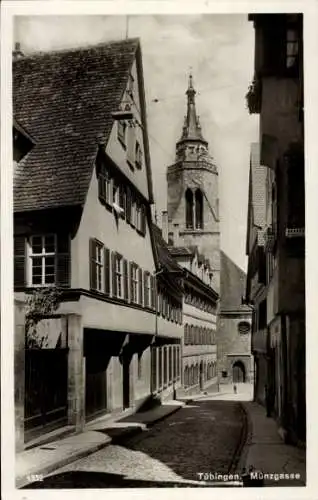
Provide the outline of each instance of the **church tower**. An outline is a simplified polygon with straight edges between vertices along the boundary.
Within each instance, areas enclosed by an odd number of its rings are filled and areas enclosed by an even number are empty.
[[[181,137],[176,144],[176,162],[167,168],[168,231],[169,244],[176,246],[197,247],[199,252],[209,261],[213,273],[212,282],[212,287],[219,293],[220,281],[220,240],[219,217],[218,188],[218,171],[209,154],[208,145],[202,134],[199,118],[196,113],[195,98],[196,92],[193,86],[192,76],[190,74],[188,88],[186,92],[187,100],[187,114],[185,118]]]

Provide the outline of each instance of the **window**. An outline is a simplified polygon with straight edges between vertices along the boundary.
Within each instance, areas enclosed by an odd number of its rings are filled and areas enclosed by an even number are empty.
[[[136,152],[135,147],[136,149],[136,134],[135,123],[131,122],[128,127],[127,132],[127,161],[129,165],[132,169],[135,167],[136,155],[135,157]]]
[[[187,188],[185,196],[186,206],[186,228],[191,229],[193,228],[193,194],[191,190]]]
[[[286,51],[286,67],[288,68],[292,68],[296,66],[298,57],[299,49],[298,35],[296,29],[289,29],[287,30]]]
[[[131,207],[130,218],[130,222],[133,227],[135,227],[136,221],[136,201],[135,197],[133,193],[131,193]]]
[[[202,193],[200,189],[197,189],[195,193],[195,225],[196,229],[202,229],[203,227],[203,197]]]
[[[104,291],[103,274],[104,259],[103,252],[104,247],[101,243],[93,239],[90,242],[90,267],[91,265],[90,274],[90,288],[94,290],[100,291]]]
[[[105,198],[106,204],[111,205],[112,199],[111,195],[112,191],[112,179],[109,172],[106,171],[105,176]]]
[[[139,283],[138,276],[138,268],[137,264],[133,263],[131,263],[130,271],[131,287],[131,302],[135,303],[136,305],[138,302],[138,281]]]
[[[59,234],[33,235],[28,238],[24,235],[14,235],[14,283],[15,287],[35,286],[49,286],[54,285],[66,287],[70,286],[70,239],[68,233],[61,233]]]
[[[140,200],[137,200],[135,206],[135,226],[138,231],[142,230],[141,229],[141,205],[139,201]]]
[[[124,219],[125,217],[125,208],[126,202],[125,204],[126,195],[125,186],[122,184],[120,184],[119,189],[119,195],[118,197],[119,205],[123,210],[123,211],[121,215]]]
[[[111,189],[112,180],[109,172],[104,165],[100,167],[100,171],[98,175],[98,195],[101,202],[110,205],[112,204]]]
[[[150,307],[151,303],[151,296],[152,292],[151,287],[151,276],[149,272],[145,271],[144,274],[144,306],[146,307]]]
[[[117,203],[115,204],[119,205],[119,185],[117,181],[113,180],[113,203]]]
[[[124,148],[126,149],[126,131],[127,125],[125,121],[121,120],[117,122],[119,123],[118,124],[117,135],[118,139]]]
[[[31,274],[31,285],[47,285],[54,284],[56,280],[56,265],[57,243],[56,235],[50,234],[51,235],[32,236],[30,240],[30,252]]]
[[[250,331],[250,323],[248,322],[243,321],[238,324],[238,328],[239,334],[244,335],[249,333]]]
[[[173,246],[174,244],[173,234],[174,233],[170,232],[168,234],[168,244],[169,246]]]
[[[138,141],[136,141],[135,148],[135,161],[137,168],[141,168],[142,166],[142,150],[140,145]]]
[[[113,253],[112,255],[113,283],[113,295],[118,298],[123,298],[123,259],[121,255],[117,253]]]

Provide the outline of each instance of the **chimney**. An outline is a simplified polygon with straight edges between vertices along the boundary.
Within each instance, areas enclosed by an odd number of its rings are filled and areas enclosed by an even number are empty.
[[[25,56],[21,50],[21,46],[19,42],[16,42],[15,45],[15,49],[13,51],[13,60],[16,60],[21,58]]]
[[[168,241],[168,212],[166,211],[162,211],[162,234],[163,238],[167,243]]]

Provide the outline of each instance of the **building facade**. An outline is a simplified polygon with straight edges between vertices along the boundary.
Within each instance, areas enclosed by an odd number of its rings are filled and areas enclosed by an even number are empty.
[[[305,249],[304,154],[303,99],[303,22],[301,14],[282,14],[278,15],[251,15],[255,30],[255,77],[247,95],[247,100],[250,111],[260,115],[260,163],[268,168],[266,183],[267,193],[265,235],[264,247],[266,255],[266,296],[255,310],[256,322],[261,315],[262,323],[266,324],[268,336],[268,353],[267,400],[269,413],[275,414],[287,440],[294,442],[305,440],[306,429],[305,350]],[[250,274],[249,281],[254,278]]]
[[[217,337],[217,355],[218,361],[217,365],[219,382],[222,384],[231,383],[238,383],[253,382],[253,374],[254,370],[253,359],[251,352],[251,324],[252,314],[251,307],[243,303],[244,301],[246,276],[243,270],[238,267],[222,250],[220,257],[221,266],[220,307],[218,318]]]
[[[216,338],[217,318],[219,302],[219,296],[211,286],[210,268],[206,259],[200,254],[196,248],[178,247],[169,247],[170,253],[183,270],[183,326],[182,349],[182,387],[178,395],[190,395],[200,392],[213,391],[217,390],[217,351]]]
[[[268,351],[267,338],[266,307],[264,300],[266,299],[266,255],[264,250],[265,238],[266,207],[267,191],[266,187],[267,183],[267,168],[260,165],[260,157],[259,144],[255,143],[251,145],[249,180],[248,215],[247,222],[246,254],[248,255],[248,277],[246,285],[246,296],[247,302],[251,304],[254,311],[253,315],[252,330],[252,353],[254,357],[254,399],[260,403],[266,406]],[[260,312],[256,316],[256,311]]]
[[[24,425],[18,434],[21,444],[56,427],[68,425],[80,432],[87,421],[109,413],[136,410],[152,393],[151,383],[158,375],[152,375],[158,345],[165,344],[160,362],[155,363],[167,375],[163,385],[170,387],[181,376],[178,361],[182,328],[181,301],[168,293],[169,314],[158,317],[157,263],[151,216],[153,197],[146,117],[141,51],[139,41],[132,39],[88,48],[20,57],[13,64],[14,146],[14,280],[16,300],[37,307],[37,328],[27,332],[25,342],[17,337],[16,345],[25,348],[25,364],[16,383],[23,382],[24,394],[19,391],[19,414],[16,420]]]

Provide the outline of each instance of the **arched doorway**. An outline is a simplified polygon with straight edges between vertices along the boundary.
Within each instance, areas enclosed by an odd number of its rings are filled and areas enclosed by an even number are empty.
[[[244,364],[240,361],[236,361],[233,365],[232,374],[234,384],[235,383],[245,382],[246,377],[245,368]]]

